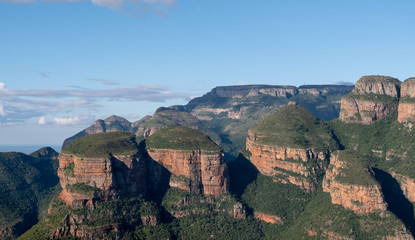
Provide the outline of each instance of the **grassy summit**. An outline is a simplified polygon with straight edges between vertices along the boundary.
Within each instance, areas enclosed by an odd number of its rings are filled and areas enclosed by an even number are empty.
[[[83,137],[76,140],[67,146],[62,150],[62,153],[71,154],[81,157],[105,157],[110,154],[117,155],[132,155],[136,153],[138,148],[136,143],[134,134],[127,132],[110,132],[106,133],[100,133]]]
[[[209,151],[220,150],[220,147],[211,140],[208,136],[197,130],[182,126],[173,126],[162,129],[151,135],[146,141],[146,145],[148,148],[163,149],[186,150],[204,150]]]
[[[250,130],[259,137],[258,142],[267,145],[275,145],[283,147],[304,148],[312,148],[319,150],[332,149],[330,150],[338,149],[338,145],[334,139],[332,133],[327,124],[320,120],[309,111],[301,106],[295,105],[290,105],[283,108],[279,111],[265,118]]]

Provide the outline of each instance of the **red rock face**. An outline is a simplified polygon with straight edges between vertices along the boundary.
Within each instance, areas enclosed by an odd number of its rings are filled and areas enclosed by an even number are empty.
[[[223,159],[223,153],[220,151],[190,151],[182,150],[160,149],[149,149],[148,152],[151,158],[171,173],[169,181],[170,186],[197,193],[201,193],[209,195],[218,196],[224,193],[228,192],[228,183],[229,179],[227,166]],[[161,176],[154,176],[157,178]]]
[[[398,102],[389,102],[375,101],[364,99],[360,99],[351,95],[342,98],[341,103],[341,109],[339,118],[342,122],[351,123],[370,124],[377,120],[383,119],[385,117],[393,113],[398,107]]]
[[[401,99],[402,99],[399,104],[398,113],[398,121],[402,123],[405,122],[415,122],[415,78],[410,78],[406,80],[405,80],[401,87]]]
[[[345,167],[345,165],[349,163],[342,161],[340,161],[336,155],[332,156],[330,164],[332,167],[327,170],[325,177],[323,181],[323,191],[330,193],[333,204],[337,204],[341,205],[345,208],[354,211],[356,214],[361,215],[368,214],[377,211],[386,211],[387,205],[384,201],[380,186],[378,185],[371,185],[365,186],[349,184],[341,182],[335,179],[337,175],[341,174],[341,168]]]
[[[362,76],[356,83],[353,93],[360,94],[372,94],[385,95],[390,96],[394,98],[400,98],[400,82],[398,79],[386,76]]]
[[[114,156],[103,158],[82,158],[67,154],[60,154],[59,159],[59,164],[58,175],[63,189],[59,197],[69,205],[82,207],[84,206],[93,207],[96,201],[114,199],[126,196],[135,196],[146,193],[146,171],[144,161],[136,158],[135,156]],[[70,186],[76,184],[83,184],[99,190],[92,193],[78,192],[73,190]]]
[[[283,224],[283,222],[280,217],[266,214],[257,212],[256,211],[254,215],[255,217],[256,218],[266,222],[274,224]]]
[[[402,191],[407,199],[412,202],[415,202],[415,179],[410,178],[403,175],[392,172],[392,176],[398,181]]]
[[[314,161],[320,163],[321,168],[325,159],[325,154],[321,153],[318,153],[311,149],[295,149],[283,147],[264,145],[256,143],[256,136],[249,130],[246,146],[247,150],[251,151],[252,156],[250,158],[251,161],[261,173],[267,176],[273,176],[275,181],[278,181],[284,183],[290,183],[310,191],[314,190],[315,186],[315,182],[310,180],[310,176],[316,173],[317,169],[308,167],[307,162]]]
[[[400,96],[400,81],[391,77],[379,76],[364,76],[356,83],[355,88],[352,93],[343,97],[341,101],[341,110],[339,118],[342,122],[353,123],[370,124],[377,120],[379,120],[391,114],[398,109],[398,100]]]

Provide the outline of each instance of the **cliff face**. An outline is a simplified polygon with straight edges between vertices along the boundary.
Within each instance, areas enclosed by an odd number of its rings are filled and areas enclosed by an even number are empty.
[[[399,102],[398,115],[398,121],[402,123],[403,122],[415,122],[415,78],[409,78],[402,83],[401,90],[401,101]]]
[[[387,116],[397,110],[398,106],[398,102],[400,95],[400,81],[394,78],[382,76],[364,76],[357,82],[353,91],[342,98],[341,103],[340,119],[342,122],[351,123],[370,124]]]
[[[100,158],[84,158],[69,154],[61,153],[59,157],[59,166],[58,175],[63,189],[59,197],[67,203],[67,205],[81,207],[87,206],[94,207],[96,201],[115,199],[127,196],[135,196],[146,193],[146,172],[144,160],[139,159],[135,156],[111,156]]]
[[[391,174],[399,183],[401,189],[406,198],[411,202],[415,202],[415,179],[410,178],[403,175],[392,172],[392,174]]]
[[[193,151],[183,150],[161,149],[153,149],[148,149],[148,153],[152,160],[161,166],[154,166],[157,168],[166,168],[171,174],[169,181],[169,186],[179,188],[190,192],[207,194],[208,195],[218,196],[224,193],[228,192],[228,170],[226,164],[223,159],[223,155],[222,151],[205,151],[197,150]],[[161,170],[155,170],[160,174],[155,174],[153,181],[158,182],[160,181],[162,172]]]
[[[314,190],[317,182],[317,173],[322,170],[324,171],[325,169],[326,154],[316,152],[312,149],[297,149],[293,148],[264,145],[255,143],[256,137],[250,130],[247,141],[246,148],[250,151],[252,155],[250,158],[251,161],[262,174],[273,177],[275,181],[281,182],[285,184],[290,183],[298,186],[309,191]],[[312,162],[317,164],[311,164]]]
[[[323,183],[323,192],[330,192],[332,203],[341,205],[345,208],[354,211],[356,214],[361,215],[372,213],[376,211],[386,211],[387,205],[384,200],[380,185],[376,182],[374,180],[370,181],[370,173],[366,170],[360,167],[352,166],[353,164],[338,157],[337,155],[333,155],[330,162],[330,166],[326,173]],[[344,179],[351,178],[350,173],[347,173],[348,170],[352,171],[362,178],[366,178],[366,181],[352,183]]]

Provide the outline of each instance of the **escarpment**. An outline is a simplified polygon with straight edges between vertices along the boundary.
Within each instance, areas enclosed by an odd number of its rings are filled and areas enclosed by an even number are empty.
[[[208,195],[218,196],[228,191],[229,178],[227,166],[223,158],[223,152],[209,137],[195,130],[185,127],[169,127],[159,131],[151,136],[146,141],[146,146],[149,157],[155,162],[149,167],[153,169],[150,173],[150,179],[154,185],[163,180],[163,169],[171,175],[168,180],[169,186],[178,188],[195,193],[202,193]]]
[[[359,215],[369,214],[378,211],[386,211],[387,205],[384,199],[380,185],[371,174],[371,170],[369,166],[365,165],[365,159],[352,151],[348,150],[339,152],[338,155],[332,155],[330,162],[330,166],[327,171],[323,183],[323,191],[330,193],[332,203],[342,205],[344,208],[349,209]]]
[[[347,123],[353,123],[370,124],[377,120],[382,119],[396,111],[398,108],[398,103],[400,96],[400,80],[391,77],[379,76],[364,76],[357,82],[353,91],[342,98],[341,103],[340,120]]]
[[[324,172],[327,166],[329,156],[331,151],[338,148],[337,144],[323,122],[319,120],[310,112],[302,107],[295,105],[289,105],[278,112],[264,119],[256,126],[250,130],[246,145],[246,149],[252,153],[250,160],[262,174],[273,177],[275,181],[293,184],[309,191],[314,190],[319,178]]]

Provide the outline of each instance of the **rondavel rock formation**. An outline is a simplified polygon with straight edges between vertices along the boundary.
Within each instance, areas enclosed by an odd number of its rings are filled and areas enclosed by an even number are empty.
[[[106,155],[99,154],[95,156],[73,153],[64,150],[59,157],[59,166],[58,175],[63,189],[59,197],[71,206],[94,208],[95,202],[142,195],[146,195],[147,191],[153,191],[166,186],[159,186],[166,183],[162,181],[167,178],[170,186],[197,193],[216,196],[228,192],[228,172],[226,164],[223,159],[223,151],[205,135],[195,130],[186,127],[178,128],[171,127],[165,130],[171,132],[177,129],[184,132],[191,132],[190,136],[202,136],[213,149],[196,148],[180,150],[165,148],[150,147],[146,150],[141,148],[134,142],[130,142],[130,149],[123,149],[123,152],[110,152]],[[110,136],[106,135],[107,140],[103,147],[113,144]],[[134,135],[125,132],[117,134],[123,134],[135,141]],[[148,139],[151,147],[151,141],[164,133],[163,131],[152,139]],[[172,138],[178,138],[181,136],[173,134]],[[177,143],[180,147],[180,138]],[[90,138],[95,137],[91,134]]]
[[[355,161],[353,154],[346,156],[343,154],[332,154],[330,161],[330,166],[327,171],[323,183],[323,192],[330,192],[332,203],[342,205],[344,208],[349,209],[359,215],[369,214],[378,211],[383,212],[388,208],[383,196],[380,184],[372,177],[370,168],[366,166],[360,165],[361,160]],[[353,177],[360,177],[358,181],[353,182]]]
[[[252,154],[250,160],[261,173],[267,176],[272,176],[274,180],[284,183],[290,183],[312,192],[316,186],[318,177],[323,174],[327,165],[330,154],[330,149],[337,149],[337,145],[333,139],[330,132],[324,129],[324,123],[317,119],[311,112],[300,106],[292,104],[283,108],[278,112],[266,118],[253,128],[249,130],[246,145],[246,149]]]
[[[401,99],[399,103],[398,114],[398,121],[401,122],[415,122],[415,78],[409,78],[402,83],[401,88]]]
[[[229,179],[228,169],[223,157],[223,151],[205,135],[195,130],[185,127],[169,127],[155,133],[146,140],[148,156],[155,162],[148,168],[152,169],[149,174],[152,184],[158,184],[162,179],[161,174],[165,168],[171,175],[168,182],[169,186],[179,188],[190,192],[208,195],[218,196],[228,191],[229,184],[228,183]],[[173,149],[166,147],[170,144],[177,149]],[[158,144],[161,142],[166,142],[169,144]]]
[[[397,79],[391,77],[381,76],[364,76],[357,82],[353,91],[342,98],[341,103],[340,120],[346,123],[351,123],[370,124],[377,120],[379,120],[391,114],[397,110],[400,96],[400,86],[401,82]]]

